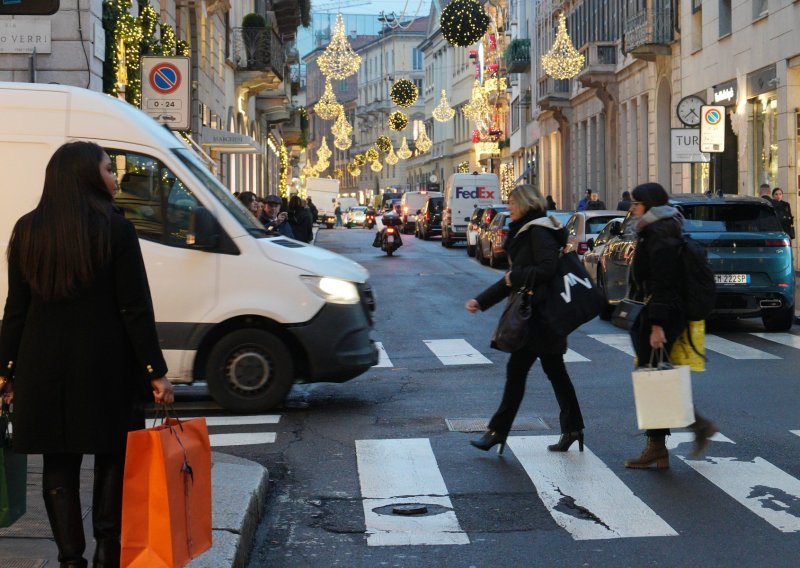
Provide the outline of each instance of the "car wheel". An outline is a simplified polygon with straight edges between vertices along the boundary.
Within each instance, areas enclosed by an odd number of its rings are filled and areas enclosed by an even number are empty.
[[[292,385],[294,372],[292,358],[285,344],[273,334],[259,329],[240,329],[223,337],[211,350],[206,368],[206,377],[211,395],[222,407],[235,412],[257,412],[269,410],[278,405],[285,397]]]
[[[475,245],[471,245],[467,242],[467,255],[470,257],[474,257],[476,253],[476,249]]]
[[[487,257],[486,257],[484,253],[482,244],[478,240],[476,251],[476,257],[482,265],[488,265],[489,261]]]
[[[784,332],[788,331],[792,328],[794,321],[794,305],[790,305],[785,307],[766,310],[762,311],[762,321],[766,330],[770,332]]]
[[[609,303],[606,292],[604,283],[605,279],[602,272],[600,271],[598,266],[597,277],[597,286],[604,299],[604,304],[599,315],[600,319],[606,321],[610,321],[612,317],[615,307],[614,305]]]
[[[426,241],[430,240],[430,236],[429,232],[428,232],[423,229],[421,233],[421,238]]]
[[[444,231],[443,230],[441,243],[443,247],[450,248],[451,248],[453,244],[449,237],[448,237]]]

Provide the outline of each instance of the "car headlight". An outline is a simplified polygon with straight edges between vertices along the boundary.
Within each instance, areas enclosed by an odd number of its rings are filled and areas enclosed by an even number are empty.
[[[300,278],[313,293],[327,302],[338,304],[357,304],[360,300],[358,290],[356,286],[351,282],[344,280],[330,277],[308,276],[301,276]]]

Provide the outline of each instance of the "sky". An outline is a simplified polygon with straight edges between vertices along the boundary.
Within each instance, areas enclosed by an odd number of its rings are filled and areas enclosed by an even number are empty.
[[[342,13],[357,14],[378,14],[382,11],[389,13],[393,11],[399,16],[405,8],[405,16],[411,19],[417,12],[419,17],[427,15],[430,5],[431,0],[352,0],[345,1],[330,0],[312,0],[312,13],[318,10],[317,6],[322,6],[321,11],[330,12],[334,12],[341,11]]]

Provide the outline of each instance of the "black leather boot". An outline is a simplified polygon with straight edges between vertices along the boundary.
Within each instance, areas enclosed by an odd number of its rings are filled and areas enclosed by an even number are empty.
[[[486,431],[479,439],[471,440],[470,444],[475,447],[484,451],[487,451],[499,443],[498,454],[502,454],[505,446],[506,440],[505,436],[500,436],[496,431]]]
[[[96,542],[96,546],[92,564],[93,568],[120,568],[120,547],[122,504],[122,487],[124,472],[124,458],[120,457],[96,455],[95,460],[95,477],[93,495],[93,511],[92,515],[94,535]]]
[[[58,558],[61,568],[86,568],[88,564],[83,555],[85,548],[85,540],[79,493],[62,487],[43,491],[43,497],[54,539],[58,548]]]

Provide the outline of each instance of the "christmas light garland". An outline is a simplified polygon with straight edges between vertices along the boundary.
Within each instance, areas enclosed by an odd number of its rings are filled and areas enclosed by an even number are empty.
[[[440,102],[434,109],[432,113],[433,118],[439,122],[446,122],[452,119],[455,115],[455,111],[448,103],[446,96],[446,90],[442,88]]]
[[[403,112],[399,111],[393,111],[389,116],[387,122],[388,127],[392,130],[399,132],[405,129],[408,125],[408,118]]]
[[[392,147],[390,143],[390,150],[385,159],[385,162],[390,165],[395,165],[398,163],[399,159],[394,150],[393,145]]]
[[[279,173],[278,187],[279,193],[283,198],[288,198],[288,185],[290,174],[289,154],[285,144],[281,143],[279,151],[280,172]]]
[[[424,153],[431,149],[433,144],[427,134],[425,126],[423,122],[420,126],[420,130],[417,138],[415,141],[415,146],[419,151],[420,153]]]
[[[573,45],[566,29],[566,23],[563,11],[559,16],[559,20],[557,32],[552,48],[546,54],[541,57],[541,61],[542,67],[547,75],[556,79],[569,79],[576,76],[580,72],[583,67],[585,59],[584,55],[578,52]]]
[[[404,136],[402,140],[401,145],[396,154],[399,159],[405,160],[411,157],[412,153],[408,146],[406,137]]]
[[[414,104],[418,97],[418,90],[415,84],[411,81],[407,79],[400,79],[393,84],[390,91],[390,97],[393,102],[399,106],[407,108]]]
[[[450,45],[461,47],[467,47],[477,42],[486,32],[491,19],[481,5],[475,0],[453,0],[443,9],[440,21],[440,27],[443,35]]]
[[[317,115],[324,120],[332,120],[337,118],[343,111],[343,106],[338,102],[332,89],[330,79],[326,79],[323,95],[314,106],[314,110]]]
[[[366,159],[370,162],[374,162],[378,160],[379,158],[379,153],[377,149],[373,147],[371,147],[366,151],[364,155]]]
[[[334,23],[332,38],[329,44],[323,53],[318,57],[317,62],[319,67],[323,74],[330,79],[342,80],[356,73],[361,63],[361,57],[353,51],[347,39],[342,14],[338,13],[335,24]]]
[[[366,164],[367,160],[366,156],[363,154],[356,154],[353,158],[353,163],[355,163],[358,167],[362,167]]]
[[[380,135],[376,140],[375,144],[378,149],[383,153],[387,153],[391,150],[392,146],[391,141],[389,137],[385,135]]]

